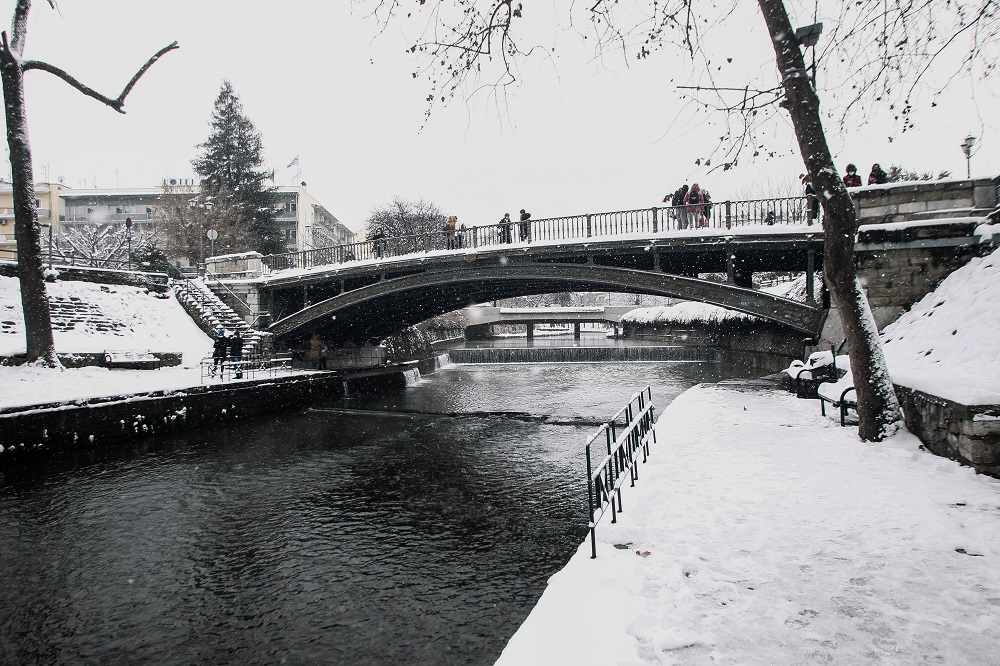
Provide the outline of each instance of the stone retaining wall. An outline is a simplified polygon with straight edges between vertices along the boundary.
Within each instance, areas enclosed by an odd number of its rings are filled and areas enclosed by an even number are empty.
[[[901,386],[896,386],[896,393],[901,403],[907,428],[918,437],[931,452],[973,466],[978,472],[1000,477],[1000,405],[987,405],[967,406]]]
[[[759,321],[730,320],[718,324],[700,323],[696,322],[673,325],[664,323],[650,324],[638,324],[631,322],[622,322],[624,338],[663,342],[665,344],[689,347],[709,347],[724,350],[726,360],[746,365],[763,373],[780,372],[794,359],[802,357],[804,349],[804,334],[769,322]]]
[[[179,390],[104,397],[82,401],[0,409],[0,463],[24,456],[56,451],[117,445],[145,437],[201,427],[222,425],[233,421],[259,417],[268,414],[305,409],[317,399],[336,399],[343,396],[345,389],[363,393],[402,388],[406,382],[400,370],[351,378],[338,373],[319,373],[195,387]]]
[[[962,214],[955,211],[990,211],[998,206],[998,177],[933,181],[905,182],[850,190],[856,207],[860,224],[903,222],[915,219],[926,219],[936,217],[956,217]]]

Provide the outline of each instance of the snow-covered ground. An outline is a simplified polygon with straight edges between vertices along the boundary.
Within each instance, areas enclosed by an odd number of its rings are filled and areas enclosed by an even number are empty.
[[[1000,482],[923,451],[918,440],[906,432],[878,445],[859,442],[854,428],[843,428],[819,414],[817,404],[782,392],[764,393],[720,385],[696,387],[676,399],[661,414],[649,463],[641,465],[636,486],[623,488],[624,511],[613,525],[607,516],[597,527],[598,559],[590,560],[590,543],[584,542],[566,567],[551,578],[545,593],[498,660],[500,666],[646,664],[997,664],[1000,626]]]
[[[967,405],[1000,404],[1000,278],[1000,249],[985,257],[973,259],[965,266],[949,275],[940,285],[884,330],[882,335],[887,363],[893,382]]]
[[[200,359],[211,355],[212,340],[199,329],[172,295],[168,298],[159,298],[144,289],[118,285],[108,286],[76,281],[51,283],[46,286],[51,299],[69,300],[74,298],[92,306],[115,331],[99,331],[92,325],[80,324],[69,330],[55,330],[54,335],[56,347],[60,354],[122,350],[142,350],[183,353],[182,366],[150,370],[111,370],[99,367],[58,370],[28,366],[12,367],[0,366],[0,407],[18,406],[74,399],[196,386],[200,384]],[[0,356],[25,352],[25,346],[19,286],[16,278],[0,277]]]

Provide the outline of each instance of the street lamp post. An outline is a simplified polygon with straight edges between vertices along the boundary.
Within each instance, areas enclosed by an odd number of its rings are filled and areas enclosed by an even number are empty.
[[[970,134],[966,137],[961,146],[967,161],[967,178],[971,178],[971,153],[972,149],[975,144],[976,138]]]
[[[817,23],[810,25],[801,27],[795,30],[795,36],[801,47],[812,47],[812,55],[811,80],[815,90],[816,85],[816,64],[815,47],[818,42],[819,37],[823,30],[823,23]]]

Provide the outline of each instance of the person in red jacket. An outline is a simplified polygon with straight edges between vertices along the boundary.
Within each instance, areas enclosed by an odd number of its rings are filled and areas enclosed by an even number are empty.
[[[848,164],[846,170],[847,174],[843,177],[843,181],[846,187],[860,187],[862,184],[862,179],[857,173],[857,167],[853,164]]]
[[[684,202],[686,209],[688,218],[694,227],[703,227],[708,225],[704,215],[704,205],[706,202],[705,198],[698,184],[694,183],[684,197]]]

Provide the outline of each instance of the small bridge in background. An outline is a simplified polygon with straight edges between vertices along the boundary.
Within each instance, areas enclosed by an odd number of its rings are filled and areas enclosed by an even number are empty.
[[[486,336],[489,327],[494,324],[522,324],[527,326],[527,337],[532,340],[535,324],[572,324],[575,339],[580,339],[581,323],[607,323],[615,325],[617,334],[617,325],[623,315],[633,310],[637,306],[556,307],[505,308],[486,306],[476,306],[458,310],[468,323],[466,334],[468,340]]]

